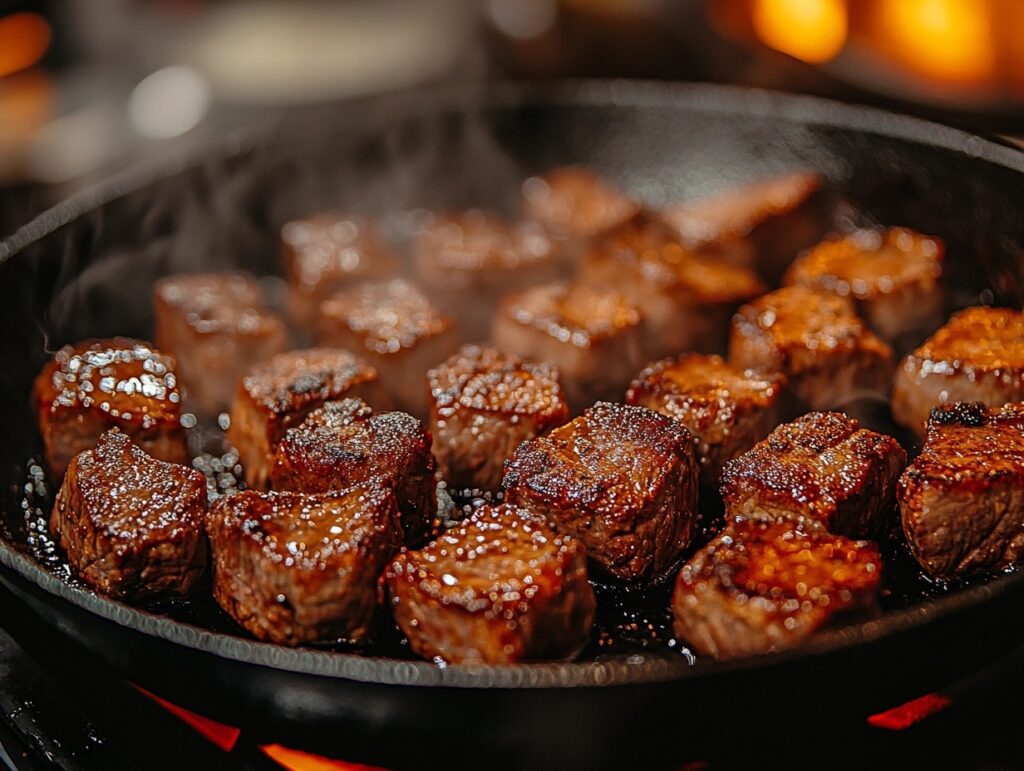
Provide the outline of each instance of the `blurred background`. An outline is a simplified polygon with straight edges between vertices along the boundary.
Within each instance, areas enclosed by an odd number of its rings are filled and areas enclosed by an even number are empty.
[[[301,118],[302,112],[341,100],[438,83],[478,83],[490,80],[609,76],[722,82],[781,89],[888,107],[1011,138],[1024,134],[1024,3],[1019,0],[480,0],[335,0],[47,0],[29,3],[0,0],[0,236],[11,232],[37,212],[71,192],[137,162],[174,156],[226,132]]]

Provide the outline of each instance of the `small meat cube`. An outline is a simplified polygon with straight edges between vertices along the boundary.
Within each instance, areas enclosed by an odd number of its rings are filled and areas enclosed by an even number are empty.
[[[927,574],[937,579],[949,579],[980,571],[998,571],[1024,562],[1024,403],[1009,404],[997,409],[987,409],[982,403],[963,403],[933,409],[922,452],[901,476],[898,493],[903,529],[909,548]]]
[[[733,264],[756,270],[766,280],[774,282],[798,253],[817,242],[823,236],[827,222],[820,176],[810,172],[795,172],[775,178],[757,181],[714,196],[666,207],[661,213],[662,219],[677,232],[686,247],[711,254]]]
[[[524,211],[527,218],[541,223],[559,238],[589,238],[619,225],[637,213],[639,205],[610,184],[594,171],[586,168],[569,166],[555,169],[542,176],[529,178],[523,184]]]
[[[365,218],[334,212],[325,212],[286,223],[281,230],[281,254],[289,289],[288,301],[290,315],[300,329],[308,328],[314,321],[320,303],[340,290],[360,282],[383,280],[397,272],[398,260],[380,237],[374,224]]]
[[[931,410],[936,405],[974,400],[991,407],[1024,400],[1024,312],[1005,308],[973,307],[957,313],[924,344],[904,359],[896,374],[892,399],[893,414],[897,421],[921,435]]]
[[[839,413],[809,413],[794,421],[780,426],[752,449],[727,464],[722,474],[721,489],[728,517],[766,515],[800,522],[815,521],[831,532],[853,538],[880,538],[893,524],[897,480],[907,461],[906,451],[892,438],[860,427],[858,421]]]
[[[765,288],[753,272],[684,247],[664,225],[639,214],[600,238],[585,254],[579,276],[583,283],[609,290],[620,291],[643,312],[646,331],[644,337],[647,358],[658,358],[693,350],[710,352],[724,348],[731,315],[739,305],[763,293]]]
[[[95,449],[85,450],[72,459],[56,499],[49,526],[67,553],[69,563],[79,576],[102,593],[120,599],[139,601],[163,595],[184,595],[190,592],[205,573],[207,550],[203,529],[207,492],[205,476],[185,466],[154,459],[132,443],[128,436],[115,428],[100,436]]]
[[[729,348],[730,362],[736,367],[784,375],[791,393],[801,409],[818,410],[839,406],[861,396],[869,394],[883,397],[888,393],[893,366],[893,356],[890,347],[872,333],[857,315],[850,299],[799,286],[783,288],[767,294],[742,307],[733,319]]]
[[[213,594],[218,603],[240,625],[260,639],[291,646],[317,641],[363,641],[368,635],[377,605],[377,580],[400,547],[402,536],[394,493],[388,488],[371,482],[344,490],[310,495],[286,491],[262,493],[247,491],[215,500],[206,522],[213,559]]]
[[[189,463],[185,431],[180,421],[182,395],[175,373],[175,361],[146,342],[127,338],[89,340],[62,348],[37,376],[34,386],[34,401],[49,468],[57,480],[64,474],[72,458],[80,452],[93,448],[104,431],[112,427],[119,428],[147,453],[159,459],[174,463]]]
[[[821,289],[854,299],[860,314],[878,335],[891,343],[916,337],[917,342],[941,324],[944,310],[944,295],[940,284],[944,246],[940,239],[925,236],[904,228],[891,228],[884,231],[864,230],[845,236],[836,236],[822,242],[799,257],[791,266],[784,280],[786,284],[797,284]]]
[[[679,420],[695,437],[700,468],[701,485],[716,488],[724,463],[749,449],[766,436],[781,421],[781,401],[784,379],[777,375],[760,376],[753,372],[736,369],[717,356],[688,354],[681,357],[662,360],[644,369],[632,383],[626,396],[627,403],[646,407]]]
[[[411,545],[421,543],[433,528],[436,511],[436,464],[431,453],[431,436],[419,420],[402,412],[375,413],[359,398],[327,403],[310,413],[301,424],[286,431],[277,449],[271,474],[271,484],[274,489],[313,493],[344,489],[374,478],[394,491],[400,511],[405,543]]]
[[[591,559],[611,578],[634,582],[654,582],[668,573],[691,541],[697,520],[698,474],[692,435],[677,421],[642,407],[599,402],[573,421],[543,436],[521,444],[507,463],[503,485],[506,501],[545,516],[558,531],[581,539]]]
[[[563,660],[573,658],[587,641],[597,603],[588,579],[583,544],[571,537],[556,534],[543,519],[509,505],[479,506],[469,518],[420,550],[400,553],[386,573],[394,618],[419,656],[451,663],[507,664],[530,660]]]
[[[277,446],[288,428],[299,425],[309,413],[326,402],[352,396],[362,398],[373,406],[387,406],[387,401],[379,387],[377,370],[347,351],[321,348],[295,351],[279,354],[253,368],[239,381],[237,393],[231,412],[228,438],[237,450],[244,469],[246,482],[252,488],[263,489],[266,485]]]
[[[189,405],[208,415],[216,415],[229,409],[240,376],[253,365],[285,350],[288,345],[287,333],[283,323],[265,308],[257,282],[251,276],[238,273],[174,275],[157,281],[154,289],[155,337],[157,346],[176,357],[179,376],[185,386]]]
[[[472,345],[463,347],[459,352],[428,373],[428,383],[432,398],[430,429],[435,439],[434,449],[444,477],[450,488],[496,491],[501,484],[504,462],[521,442],[531,439],[568,420],[568,407],[561,392],[558,370],[550,364],[529,362],[495,348]]]
[[[827,533],[819,528],[799,529],[792,522],[739,519],[697,554],[680,571],[675,587],[673,602],[675,634],[699,654],[719,659],[729,659],[796,646],[823,628],[859,615],[868,615],[876,610],[881,578],[881,561],[876,545],[866,541],[856,541]]]
[[[577,412],[599,400],[618,398],[628,383],[629,373],[637,370],[643,361],[641,315],[638,309],[618,292],[595,289],[584,285],[556,283],[533,288],[506,296],[498,311],[493,336],[495,346],[525,357],[553,363],[560,373],[563,391],[572,411]]]
[[[558,279],[560,271],[558,250],[540,225],[533,222],[508,223],[497,216],[477,210],[471,210],[463,213],[435,218],[416,239],[412,248],[417,273],[425,289],[444,311],[457,316],[463,334],[470,339],[485,339],[489,336],[495,306],[503,293]]]
[[[382,284],[367,284],[336,294],[321,305],[318,317],[318,337],[320,344],[346,348],[363,356],[379,371],[385,389],[399,408],[421,419],[426,419],[429,408],[424,376],[429,367],[449,356],[459,348],[459,337],[453,319],[440,311],[413,285],[403,280],[395,280]]]

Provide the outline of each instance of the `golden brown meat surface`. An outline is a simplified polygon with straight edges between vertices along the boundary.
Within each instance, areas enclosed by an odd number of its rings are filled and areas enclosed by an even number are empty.
[[[527,218],[541,223],[558,238],[588,238],[610,229],[632,217],[639,209],[639,205],[592,170],[577,166],[567,166],[554,169],[541,176],[528,178],[522,185],[524,214]]]

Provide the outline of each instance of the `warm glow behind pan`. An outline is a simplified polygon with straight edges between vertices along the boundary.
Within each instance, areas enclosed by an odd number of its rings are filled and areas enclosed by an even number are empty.
[[[51,29],[47,20],[38,14],[27,12],[19,12],[0,18],[0,77],[12,74],[32,66],[40,60],[48,49],[51,39]]]
[[[848,20],[845,0],[754,0],[752,19],[754,30],[763,43],[777,50],[809,63],[822,63],[834,57],[842,50],[847,38]]]

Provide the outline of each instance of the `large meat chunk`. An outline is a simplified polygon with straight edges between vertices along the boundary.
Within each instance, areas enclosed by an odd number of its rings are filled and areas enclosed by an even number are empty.
[[[112,597],[138,601],[162,595],[184,595],[191,591],[206,571],[207,549],[203,528],[207,491],[204,475],[185,466],[156,460],[132,443],[127,435],[114,428],[101,435],[95,449],[86,450],[73,457],[57,496],[50,520],[50,530],[57,536],[74,571],[97,590]]]
[[[440,465],[443,477],[451,488],[496,491],[501,483],[504,462],[520,443],[533,438],[568,420],[568,407],[561,392],[558,370],[551,364],[528,361],[495,348],[468,345],[427,374],[432,400],[430,428],[434,438],[434,451]]]
[[[671,570],[692,539],[698,515],[697,508],[698,475],[692,436],[678,421],[642,407],[599,402],[573,421],[543,436],[521,444],[507,463],[503,486],[506,501],[544,515],[558,531],[581,539],[589,556],[606,574],[621,581],[653,582]]]
[[[701,483],[705,487],[716,487],[724,464],[752,447],[772,430],[781,420],[781,400],[784,378],[777,375],[761,375],[733,367],[717,356],[687,354],[678,358],[664,359],[644,369],[631,384],[626,396],[627,403],[643,406],[677,419],[693,434],[697,444]]]
[[[825,526],[830,532],[855,538],[877,538],[887,532],[893,523],[897,479],[907,460],[906,451],[892,438],[860,427],[858,421],[838,413],[811,413],[777,428],[764,440],[726,465],[722,475],[721,490],[728,517],[766,515],[802,522],[813,521]]]
[[[530,289],[507,296],[499,308],[493,335],[494,343],[500,348],[528,358],[550,362],[558,368],[566,400],[574,413],[600,400],[618,398],[629,382],[629,373],[636,371],[643,362],[641,313],[619,292],[595,289],[584,285],[556,283]]]
[[[431,450],[431,436],[418,419],[401,412],[375,413],[359,398],[328,402],[312,412],[296,427],[287,430],[277,448],[271,473],[271,484],[274,489],[314,493],[347,488],[374,478],[394,491],[400,510],[405,543],[411,545],[422,542],[432,529],[436,513],[436,466]]]
[[[175,361],[146,342],[127,338],[89,340],[61,348],[37,377],[34,386],[34,401],[48,465],[55,478],[60,479],[74,456],[95,446],[102,433],[116,426],[151,456],[173,463],[189,463],[185,433],[180,421],[182,394],[175,373]]]
[[[863,395],[885,396],[889,389],[893,366],[893,355],[890,347],[872,333],[857,315],[850,299],[795,285],[771,292],[742,307],[733,319],[729,348],[730,363],[741,368],[785,375],[789,390],[801,409],[820,410],[839,406]]]
[[[277,446],[288,428],[299,425],[310,412],[326,402],[352,396],[364,399],[372,406],[385,407],[387,402],[380,389],[377,371],[361,359],[346,351],[320,348],[295,351],[280,354],[253,368],[241,378],[230,416],[229,439],[238,452],[248,486],[260,489],[266,485]]]
[[[430,367],[455,352],[459,346],[459,336],[453,319],[439,310],[413,284],[397,279],[383,284],[366,284],[336,294],[321,305],[318,317],[318,337],[320,344],[346,348],[365,358],[379,371],[384,388],[398,407],[422,419],[426,418],[428,410],[428,395],[425,383],[425,374]]]
[[[288,339],[284,324],[265,308],[257,282],[249,275],[238,273],[173,275],[157,282],[154,289],[155,339],[158,347],[176,356],[179,376],[184,384],[189,405],[208,415],[215,415],[229,409],[240,376],[251,366],[287,349]]]
[[[693,557],[678,574],[673,600],[675,634],[701,655],[727,659],[793,647],[828,625],[834,625],[857,614],[867,615],[876,609],[881,577],[881,561],[877,548],[871,542],[850,540],[814,527],[803,529],[785,521],[742,519],[730,523],[726,530]]]
[[[924,344],[904,359],[897,372],[892,395],[893,413],[898,422],[922,435],[931,409],[940,404],[972,401],[981,402],[990,407],[997,407],[1010,402],[1024,401],[1024,312],[1006,308],[972,307],[957,313]]]
[[[312,495],[278,491],[266,493],[247,491],[215,500],[206,522],[213,556],[213,591],[215,599],[234,620],[259,639],[292,646],[314,641],[363,640],[368,635],[377,604],[377,580],[400,546],[402,538],[396,502],[391,489],[372,482],[343,490]]]
[[[595,613],[595,596],[587,579],[586,560],[582,543],[571,537],[557,534],[543,519],[509,505],[484,506],[421,550],[401,553],[393,562],[386,573],[394,618],[408,639],[413,650],[422,657],[456,663],[508,664],[529,660],[558,660],[572,658],[586,642]]]
[[[901,476],[898,493],[904,534],[914,556],[929,575],[944,580],[981,570],[996,571],[1024,562],[1024,403],[1009,404],[997,409],[986,409],[982,403],[963,403],[933,409],[922,452]]]
[[[555,169],[541,176],[528,178],[523,184],[524,213],[527,218],[541,223],[558,238],[589,238],[619,225],[637,213],[639,205],[614,187],[595,172],[583,167],[569,166]]]

